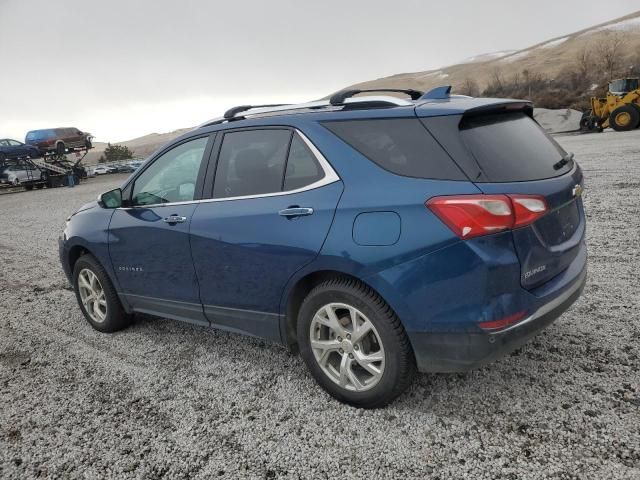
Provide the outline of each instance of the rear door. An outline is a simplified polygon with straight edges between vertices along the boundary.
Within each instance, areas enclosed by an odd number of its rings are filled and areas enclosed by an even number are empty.
[[[294,273],[316,257],[328,233],[338,201],[343,189],[342,183],[326,160],[310,141],[299,132],[285,128],[264,128],[260,129],[229,131],[220,136],[217,147],[219,154],[216,166],[208,167],[211,174],[207,180],[211,198],[200,203],[194,214],[191,226],[192,253],[200,286],[200,296],[207,318],[218,327],[279,340],[279,304],[285,284]]]
[[[180,143],[157,157],[126,188],[123,195],[129,202],[129,207],[115,209],[109,228],[109,251],[121,290],[132,307],[139,311],[208,325],[200,305],[198,284],[192,260],[189,238],[189,229],[200,194],[205,163],[204,159],[210,150],[209,135]]]
[[[579,253],[585,230],[585,220],[581,195],[583,182],[582,172],[577,164],[539,125],[524,112],[489,112],[462,117],[440,117],[423,119],[423,123],[450,152],[454,152],[453,157],[482,192],[488,194],[522,194],[545,196],[549,212],[531,225],[513,230],[514,243],[521,265],[521,285],[529,290],[551,279],[566,269]]]

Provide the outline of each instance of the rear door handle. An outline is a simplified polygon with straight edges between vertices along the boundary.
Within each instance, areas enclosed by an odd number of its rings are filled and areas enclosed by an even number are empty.
[[[174,214],[167,217],[163,218],[163,221],[170,224],[180,223],[184,223],[187,219],[185,216],[181,216],[177,215]]]
[[[289,218],[293,218],[301,216],[305,216],[312,215],[314,212],[313,208],[305,207],[299,207],[295,206],[291,207],[278,211],[279,215]]]

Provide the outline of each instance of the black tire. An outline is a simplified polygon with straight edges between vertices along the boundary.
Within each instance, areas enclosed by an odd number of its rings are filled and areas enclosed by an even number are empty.
[[[4,152],[0,152],[0,164],[4,162],[6,159],[6,154]]]
[[[92,148],[92,144],[91,139],[87,138],[85,140],[85,148],[88,150]]]
[[[322,283],[314,288],[305,299],[300,309],[297,321],[297,338],[301,355],[312,375],[322,388],[339,401],[361,408],[380,408],[390,403],[410,385],[415,372],[415,358],[406,333],[398,317],[380,296],[369,287],[356,280],[347,278],[337,278]],[[354,307],[364,314],[375,328],[384,350],[384,367],[379,381],[367,390],[355,391],[342,387],[328,376],[320,366],[311,348],[310,331],[313,318],[321,308],[332,303],[342,303]]]
[[[34,186],[30,184],[31,185],[25,185],[25,189],[28,191],[29,191],[33,190]]]
[[[58,156],[62,156],[65,154],[66,150],[65,144],[61,142],[56,145],[56,153]]]
[[[36,185],[36,188],[39,189],[43,189],[45,185],[41,183],[40,183]]]
[[[617,131],[628,131],[637,128],[640,124],[640,111],[632,105],[628,105],[624,105],[617,108],[610,113],[609,122],[612,128]]]
[[[130,325],[132,317],[125,312],[112,284],[108,276],[96,258],[89,254],[85,254],[76,261],[73,271],[73,285],[77,300],[81,310],[87,320],[91,325],[95,329],[102,332],[109,333],[118,331]],[[79,279],[80,273],[84,270],[89,270],[96,276],[104,293],[104,297],[106,301],[106,315],[103,321],[98,322],[93,318],[86,309],[82,301],[79,285]]]

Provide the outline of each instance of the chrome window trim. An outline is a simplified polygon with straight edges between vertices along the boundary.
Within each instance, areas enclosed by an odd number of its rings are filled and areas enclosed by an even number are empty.
[[[320,165],[325,175],[323,178],[309,185],[292,190],[261,194],[231,197],[214,198],[177,202],[164,203],[126,207],[118,207],[119,210],[128,210],[140,208],[147,208],[168,207],[180,205],[207,203],[240,200],[272,197],[289,195],[303,192],[319,188],[336,182],[341,180],[333,168],[324,156],[312,142],[300,130],[293,128],[294,133],[299,135],[313,154]]]

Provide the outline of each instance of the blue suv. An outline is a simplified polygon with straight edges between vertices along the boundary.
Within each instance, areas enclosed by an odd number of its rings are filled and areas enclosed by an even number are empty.
[[[300,353],[315,380],[336,399],[370,409],[388,404],[409,385],[414,372],[456,372],[478,367],[517,348],[560,316],[581,294],[586,278],[585,219],[581,197],[583,178],[579,165],[532,118],[532,105],[526,101],[450,96],[448,86],[424,94],[414,90],[393,91],[408,95],[407,99],[355,90],[339,92],[327,100],[298,105],[240,106],[186,134],[162,148],[122,185],[76,211],[68,220],[59,244],[62,266],[74,288],[80,308],[90,324],[99,331],[112,332],[129,325],[133,313],[140,312],[275,340]]]

